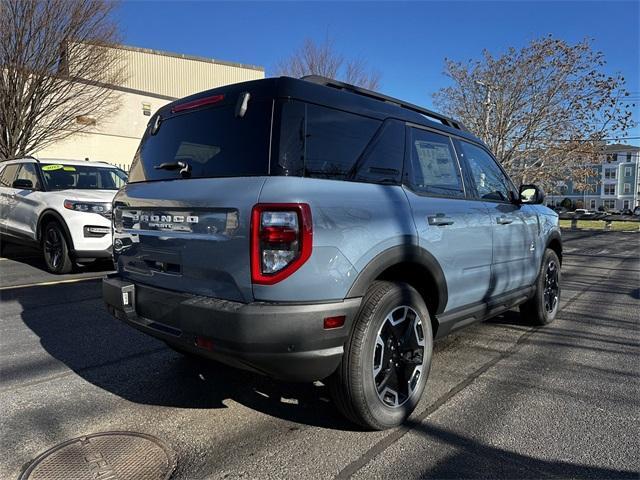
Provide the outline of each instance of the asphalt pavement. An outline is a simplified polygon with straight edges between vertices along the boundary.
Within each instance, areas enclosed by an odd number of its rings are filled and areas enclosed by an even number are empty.
[[[364,432],[339,417],[323,385],[283,383],[213,363],[187,360],[161,343],[118,322],[106,313],[100,295],[101,265],[71,276],[53,277],[40,270],[37,252],[9,251],[0,263],[0,479],[15,479],[35,456],[62,441],[91,433],[116,430],[146,433],[161,438],[173,449],[178,460],[173,479],[228,478],[573,478],[640,478],[640,368],[639,355],[640,269],[640,234],[616,232],[565,232],[562,304],[555,323],[538,329],[524,323],[516,310],[472,326],[436,343],[431,373],[423,399],[406,426],[386,432]]]

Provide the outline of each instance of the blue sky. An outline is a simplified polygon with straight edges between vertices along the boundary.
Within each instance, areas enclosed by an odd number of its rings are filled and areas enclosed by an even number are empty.
[[[462,60],[479,58],[484,47],[496,54],[511,46],[522,47],[532,39],[547,34],[575,43],[586,37],[593,38],[595,48],[604,52],[607,62],[606,71],[623,73],[634,98],[640,98],[640,1],[555,1],[441,2],[222,2],[159,1],[124,1],[117,14],[122,28],[124,44],[265,66],[268,76],[279,60],[287,56],[308,37],[322,41],[328,33],[334,40],[336,49],[348,57],[362,58],[381,72],[381,91],[427,107],[431,106],[431,94],[447,84],[447,78],[442,74],[444,57]],[[630,136],[640,136],[640,129],[636,127]],[[637,107],[634,118],[640,121]],[[638,145],[640,141],[629,142]]]

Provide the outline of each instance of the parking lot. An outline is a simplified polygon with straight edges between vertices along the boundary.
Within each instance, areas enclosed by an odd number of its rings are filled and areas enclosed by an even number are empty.
[[[106,313],[101,298],[101,264],[78,274],[56,278],[41,271],[37,253],[11,247],[1,260],[0,360],[1,450],[0,479],[18,478],[22,469],[38,454],[63,441],[86,434],[105,431],[133,431],[157,436],[169,445],[178,460],[172,479],[225,478],[578,478],[637,478],[640,468],[639,393],[640,234],[620,232],[564,232],[563,302],[556,322],[538,329],[522,323],[517,310],[461,331],[437,343],[426,394],[410,421],[400,429],[383,432],[362,432],[338,415],[322,385],[281,383],[216,364],[185,359],[162,344],[118,322]]]

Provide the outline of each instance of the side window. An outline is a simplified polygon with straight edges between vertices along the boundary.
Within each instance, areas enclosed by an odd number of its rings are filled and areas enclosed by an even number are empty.
[[[31,163],[22,164],[17,176],[17,179],[24,179],[31,180],[32,184],[36,190],[41,188],[35,164]]]
[[[382,122],[370,118],[316,105],[293,101],[282,104],[278,162],[279,174],[288,175],[302,175],[308,177],[344,180],[353,175],[353,168]]]
[[[468,167],[471,179],[473,182],[478,195],[482,199],[498,201],[509,201],[509,191],[514,192],[514,188],[511,182],[502,171],[496,162],[486,151],[479,147],[464,141],[456,140],[456,147],[458,150],[459,157]]]
[[[402,172],[405,141],[405,124],[396,120],[388,120],[384,124],[380,132],[365,153],[363,159],[361,160],[354,177],[355,181],[362,182],[391,184],[395,184],[399,183]]]
[[[410,128],[410,159],[408,173],[408,183],[413,190],[422,193],[458,197],[464,197],[464,191],[459,169],[454,150],[448,136],[418,129]]]
[[[2,172],[2,176],[0,178],[0,185],[4,187],[11,187],[15,178],[17,170],[19,165],[17,164],[12,164],[5,167]]]

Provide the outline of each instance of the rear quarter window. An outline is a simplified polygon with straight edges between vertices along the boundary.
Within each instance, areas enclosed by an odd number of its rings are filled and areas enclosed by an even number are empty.
[[[339,180],[353,180],[355,176],[354,168],[381,125],[381,121],[355,114],[313,104],[295,101],[281,103],[279,150],[277,163],[274,170],[275,174]]]

